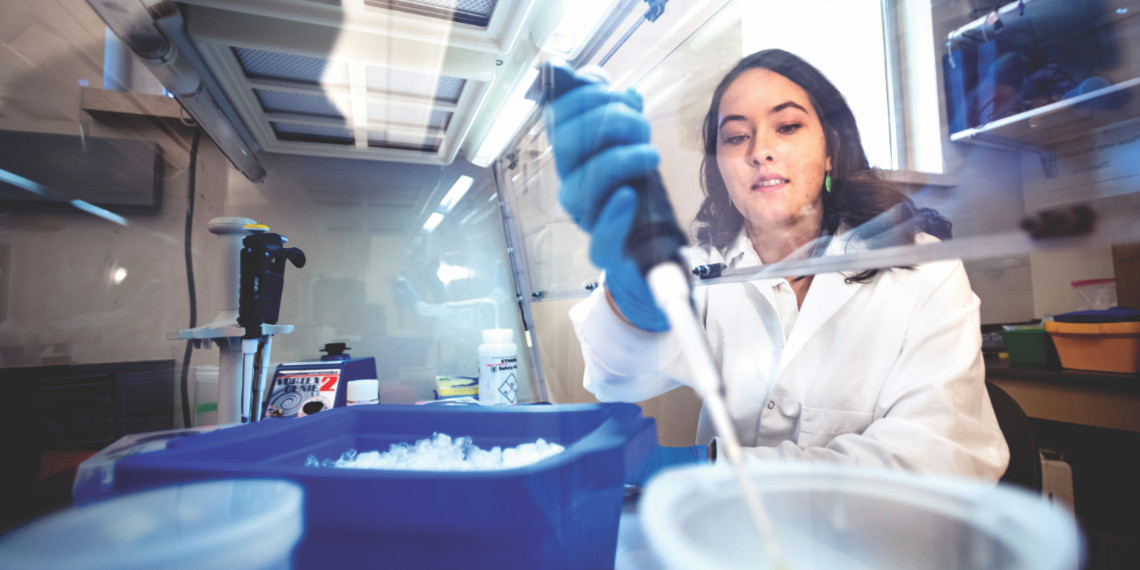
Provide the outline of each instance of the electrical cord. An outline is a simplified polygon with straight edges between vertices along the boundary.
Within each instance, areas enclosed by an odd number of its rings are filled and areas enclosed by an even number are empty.
[[[201,135],[201,129],[196,127],[192,140],[189,159],[188,174],[188,186],[187,207],[184,230],[184,252],[189,300],[189,329],[196,328],[196,292],[194,276],[191,244],[196,190],[196,167],[197,157]],[[193,349],[193,340],[187,340],[182,363],[180,383],[180,389],[184,427],[191,427],[191,413],[189,399],[188,379],[190,362]]]

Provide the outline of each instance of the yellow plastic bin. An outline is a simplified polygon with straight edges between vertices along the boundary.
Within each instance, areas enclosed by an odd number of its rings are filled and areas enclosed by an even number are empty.
[[[1071,322],[1044,322],[1045,328],[1054,341],[1063,368],[1136,374],[1140,365],[1140,322],[1075,323]]]

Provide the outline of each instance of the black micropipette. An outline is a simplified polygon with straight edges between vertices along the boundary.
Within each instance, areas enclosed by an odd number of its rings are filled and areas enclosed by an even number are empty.
[[[686,237],[678,225],[659,173],[655,171],[647,176],[623,183],[636,191],[638,201],[635,215],[623,246],[624,253],[635,262],[641,275],[646,279],[655,302],[665,315],[690,363],[695,388],[704,400],[722,444],[724,454],[735,471],[751,516],[766,547],[765,551],[773,568],[784,568],[782,553],[762,504],[744,465],[744,458],[727,410],[724,387],[691,303],[691,286],[683,267],[680,249],[686,245]],[[577,73],[564,62],[549,61],[541,65],[539,83],[543,90],[537,98],[542,103],[549,103],[579,87],[593,83],[595,79],[584,73]],[[605,82],[605,73],[597,69],[597,81]]]

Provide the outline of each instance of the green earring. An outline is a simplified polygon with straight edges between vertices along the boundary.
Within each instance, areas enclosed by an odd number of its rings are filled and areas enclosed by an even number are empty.
[[[832,182],[830,174],[830,170],[825,171],[825,179],[824,183],[825,189],[830,194],[832,190]]]

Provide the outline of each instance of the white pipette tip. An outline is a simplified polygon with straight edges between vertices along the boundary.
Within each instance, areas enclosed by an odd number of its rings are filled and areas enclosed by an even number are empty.
[[[745,461],[722,395],[723,384],[708,347],[703,331],[689,302],[690,287],[687,274],[675,263],[663,263],[652,268],[647,275],[647,281],[655,302],[665,314],[673,331],[677,335],[693,375],[694,387],[704,401],[722,443],[724,454],[733,468],[750,514],[758,533],[771,567],[776,570],[786,570],[781,549],[775,538],[770,520],[747,472]]]

